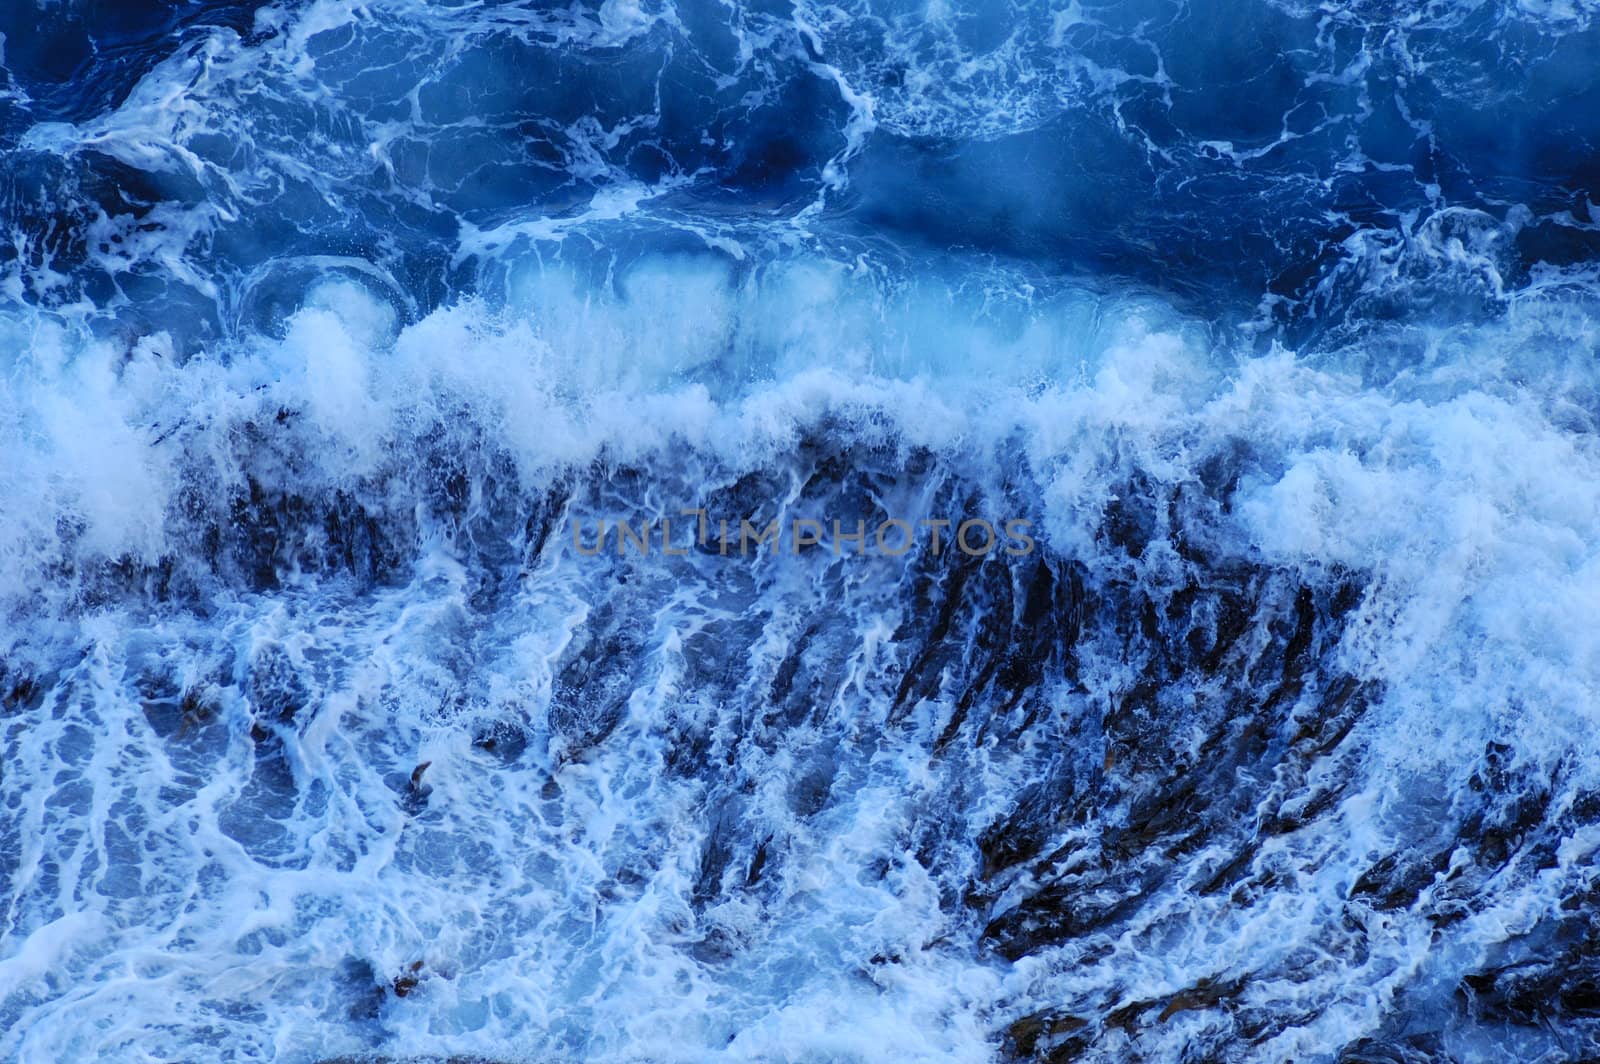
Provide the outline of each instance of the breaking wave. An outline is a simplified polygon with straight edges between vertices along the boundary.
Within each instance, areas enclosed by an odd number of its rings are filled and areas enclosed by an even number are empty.
[[[1594,144],[1600,143],[1600,32],[1593,3],[723,3],[262,3],[85,5],[23,1],[0,13],[0,735],[0,1054],[9,1059],[659,1061],[1095,1060],[1570,1061],[1600,1054],[1596,846],[1600,844],[1600,370]],[[783,527],[786,539],[731,551],[703,535],[668,553],[591,530],[690,526]],[[952,536],[963,520],[1028,529],[1028,549],[966,551]],[[872,549],[886,521],[912,528],[911,550]],[[814,547],[786,538],[797,519],[817,523]]]

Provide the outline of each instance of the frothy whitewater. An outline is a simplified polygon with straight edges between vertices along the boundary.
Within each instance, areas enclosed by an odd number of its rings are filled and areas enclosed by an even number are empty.
[[[0,16],[0,1057],[21,1062],[483,1060],[500,1062],[915,1061],[1559,1062],[1600,1058],[1600,222],[1600,11],[1591,0],[1441,0],[1437,2],[724,0],[137,2],[11,0]],[[1000,533],[992,551],[953,544],[967,520]],[[873,531],[902,520],[908,549],[883,551]],[[816,522],[818,543],[796,549],[794,522]],[[784,532],[747,550],[740,527]]]

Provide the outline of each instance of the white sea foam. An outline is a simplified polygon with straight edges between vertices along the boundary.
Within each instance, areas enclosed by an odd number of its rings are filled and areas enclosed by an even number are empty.
[[[1176,84],[1149,22],[1068,3],[1008,25],[952,2],[907,16],[878,7],[727,8],[725,33],[704,34],[689,5],[345,4],[262,7],[251,46],[230,28],[186,32],[118,105],[78,123],[38,122],[16,141],[16,159],[113,160],[149,182],[156,206],[84,200],[81,249],[20,231],[0,289],[0,844],[0,1056],[21,1060],[315,1060],[343,1053],[466,1054],[533,1060],[992,1060],[1014,1022],[1059,1015],[1093,1033],[1090,1059],[1167,1058],[1228,1038],[1251,1012],[1285,1019],[1237,1051],[1241,1060],[1318,1059],[1387,1027],[1395,1006],[1452,1016],[1467,973],[1555,954],[1548,921],[1589,886],[1598,835],[1570,814],[1600,783],[1600,457],[1594,272],[1584,264],[1523,266],[1516,243],[1540,225],[1587,233],[1580,215],[1452,204],[1434,179],[1395,226],[1350,225],[1315,284],[1262,301],[1334,323],[1302,350],[1138,287],[1071,276],[968,246],[941,251],[841,222],[876,148],[938,171],[952,137],[980,146],[981,208],[1057,248],[1060,202],[1099,204],[1116,191],[1047,156],[1062,125],[1093,112],[1124,134],[1140,164],[1192,155],[1232,182],[1371,108],[1374,68],[1421,78],[1458,27],[1483,15],[1505,49],[1541,50],[1590,21],[1591,3],[1437,4],[1398,16],[1362,5],[1278,4],[1319,59],[1304,89],[1335,94],[1313,122],[1191,139],[1155,132],[1140,104],[1172,108]],[[907,564],[881,558],[585,559],[565,548],[571,518],[617,511],[657,518],[694,503],[798,512],[810,477],[883,508],[1010,507],[1032,520],[1044,555],[1099,596],[1074,677],[1039,681],[1037,721],[1015,740],[959,720],[963,661],[932,659],[933,693],[906,697],[932,595]],[[1246,763],[1196,805],[1245,796],[1239,833],[1186,840],[1094,884],[1087,852],[1129,826],[1106,724],[1147,678],[1132,657],[1150,618],[1116,615],[1117,596],[1248,587],[1266,601],[1246,640],[1280,639],[1266,607],[1347,580],[1356,590],[1328,659],[1289,694],[1283,744],[1347,676],[1372,703],[1323,757]],[[746,159],[697,126],[668,162],[673,79],[694,75],[723,117],[761,111],[797,76],[820,94]],[[1140,736],[1198,775],[1216,755],[1204,699],[1235,698],[1223,731],[1269,717],[1265,696],[1202,674]],[[1085,913],[1130,890],[1120,916],[1003,959],[984,926],[1058,874]],[[1072,794],[1044,793],[1052,853],[990,878],[976,840],[1035,788],[1069,777]],[[666,43],[605,105],[560,94],[528,124],[527,82],[567,87],[558,57],[620,69],[650,40]],[[1564,1032],[1483,1024],[1446,1032],[1437,1051],[1471,1061],[1559,1057]],[[1547,798],[1493,864],[1453,831],[1482,805],[1507,816]],[[1413,904],[1378,905],[1360,883],[1390,855],[1423,857]],[[1285,168],[1291,186],[1410,171],[1354,136],[1331,178]],[[695,169],[749,164],[760,175],[742,215]],[[1475,58],[1438,74],[1443,97],[1494,104]],[[1141,509],[1149,540],[1131,552],[1110,528],[1116,508]],[[1396,128],[1430,144],[1437,124],[1397,100]],[[935,214],[957,179],[914,187]],[[1237,859],[1250,889],[1205,885]],[[1195,993],[1239,978],[1225,1009]],[[1029,174],[1073,173],[1040,197]]]
[[[1144,302],[1065,296],[984,321],[958,293],[920,287],[886,295],[833,264],[800,262],[739,282],[716,259],[644,261],[614,287],[592,290],[557,270],[519,274],[502,309],[461,304],[397,329],[389,304],[347,280],[312,288],[280,337],[179,361],[155,335],[127,347],[14,313],[7,327],[25,348],[7,373],[3,539],[9,608],[8,654],[63,663],[45,704],[9,721],[8,824],[29,839],[13,881],[19,902],[4,949],[8,1055],[40,1060],[99,1054],[172,1056],[205,1039],[232,1055],[298,1060],[378,1044],[419,1052],[551,1053],[591,1059],[879,1059],[988,1059],[992,1017],[1088,991],[1113,963],[1125,997],[1168,995],[1206,974],[1221,944],[1259,969],[1318,942],[1359,872],[1407,830],[1419,789],[1458,787],[1486,741],[1511,739],[1526,765],[1593,786],[1600,658],[1588,624],[1599,593],[1600,454],[1560,422],[1561,403],[1592,382],[1562,356],[1534,350],[1546,331],[1534,306],[1508,325],[1440,338],[1484,354],[1481,384],[1465,357],[1384,390],[1289,356],[1220,357],[1197,328]],[[1172,891],[1154,898],[1101,966],[1003,965],[939,941],[952,920],[902,838],[938,780],[906,737],[866,741],[888,709],[869,698],[885,635],[866,584],[854,612],[863,701],[839,701],[862,745],[833,751],[850,794],[817,823],[752,809],[740,831],[788,839],[776,896],[692,911],[701,783],[662,779],[663,728],[686,715],[731,728],[726,708],[678,704],[689,636],[709,624],[753,624],[737,607],[684,596],[640,636],[642,673],[617,733],[585,761],[498,768],[471,746],[453,699],[545,729],[557,656],[608,591],[608,571],[546,561],[482,630],[451,532],[421,526],[408,582],[351,599],[338,583],[308,577],[270,595],[217,588],[205,619],[113,602],[71,626],[73,573],[126,555],[142,563],[194,551],[196,521],[250,476],[308,500],[354,490],[401,513],[414,505],[426,440],[443,431],[457,452],[507,455],[527,492],[594,460],[648,467],[695,461],[728,477],[771,463],[827,418],[862,444],[925,445],[973,469],[1011,454],[1042,484],[1040,524],[1053,551],[1110,566],[1095,529],[1131,470],[1177,486],[1218,441],[1246,439],[1256,455],[1221,534],[1239,556],[1312,573],[1334,564],[1368,575],[1369,589],[1342,649],[1346,669],[1383,682],[1383,700],[1358,729],[1355,781],[1331,818],[1271,843],[1259,858],[1303,869],[1298,884],[1242,909]],[[1552,903],[1593,849],[1579,836],[1555,870],[1502,887],[1501,912],[1452,927],[1444,945],[1403,913],[1372,937],[1365,969],[1334,971],[1322,990],[1264,983],[1254,995],[1331,994],[1337,1003],[1259,1052],[1313,1053],[1377,1022],[1384,995],[1437,965],[1449,970]],[[318,712],[271,756],[250,744],[240,668],[269,644],[287,646]],[[177,667],[186,685],[217,677],[215,717],[176,730],[140,708],[136,677]],[[355,957],[385,982],[422,960],[420,989],[349,1023],[371,985],[339,974]],[[402,815],[389,777],[427,760],[427,814]],[[798,738],[748,770],[780,788],[814,752]],[[683,946],[714,928],[735,945],[730,962],[698,962]],[[804,581],[768,591],[779,614],[818,609]],[[1185,931],[1149,951],[1139,929],[1179,911]],[[1560,367],[1508,390],[1492,354],[1526,367]],[[901,959],[881,972],[856,972],[854,959],[888,950]],[[1175,1017],[1170,1038],[1197,1034],[1209,1020],[1200,1012]],[[1141,562],[1153,579],[1181,563],[1155,550]],[[643,854],[657,870],[640,883],[617,877]],[[862,871],[882,859],[898,870],[879,882]]]

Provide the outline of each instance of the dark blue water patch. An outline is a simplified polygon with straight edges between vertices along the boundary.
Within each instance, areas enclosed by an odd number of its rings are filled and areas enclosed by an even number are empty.
[[[436,199],[475,224],[486,224],[537,205],[554,212],[586,202],[595,189],[623,178],[649,185],[702,173],[706,190],[771,200],[776,186],[786,197],[817,184],[823,164],[845,145],[839,130],[848,114],[836,91],[795,69],[797,49],[778,53],[778,72],[725,70],[716,65],[719,49],[702,50],[697,34],[687,42],[649,39],[615,51],[594,53],[553,50],[515,41],[489,43],[431,80],[422,90],[423,116],[439,132],[408,149],[416,159],[405,176],[432,187]]]
[[[1271,295],[1283,337],[1302,344],[1362,320],[1489,313],[1542,262],[1565,267],[1593,259],[1597,235],[1584,227],[1600,176],[1600,29],[1538,23],[1499,3],[1405,18],[1378,5],[1342,7],[1324,17],[1282,5],[1148,2],[1088,9],[1089,20],[1054,33],[1046,10],[976,9],[953,21],[949,39],[972,55],[990,55],[1015,36],[1015,69],[933,93],[954,112],[923,130],[903,91],[912,79],[946,72],[943,36],[905,36],[907,12],[891,3],[843,20],[814,42],[780,11],[687,5],[680,19],[610,47],[553,46],[546,37],[493,32],[463,16],[461,37],[403,21],[354,23],[314,35],[306,45],[325,95],[309,96],[271,74],[251,99],[245,140],[198,136],[185,146],[250,193],[240,201],[223,181],[139,170],[89,151],[63,161],[20,152],[9,157],[0,214],[18,249],[4,252],[24,274],[24,296],[44,305],[145,303],[178,286],[153,259],[117,274],[85,232],[101,212],[135,229],[156,204],[224,211],[184,253],[185,265],[226,290],[265,259],[327,255],[367,260],[397,279],[420,312],[472,293],[474,274],[453,260],[462,222],[482,228],[533,217],[572,217],[618,182],[678,186],[666,209],[758,225],[789,219],[821,194],[823,169],[843,151],[852,111],[825,63],[874,101],[880,126],[848,165],[849,188],[829,202],[826,223],[904,251],[964,249],[1028,260],[1054,272],[1139,281],[1211,313],[1249,313]],[[26,122],[103,115],[184,39],[219,26],[246,35],[256,5],[167,2],[58,8],[15,5],[0,14],[10,78],[30,97]],[[1508,247],[1488,296],[1369,299],[1359,258],[1373,243],[1406,248],[1431,215],[1465,206],[1508,225]],[[171,329],[203,338],[215,325],[182,320],[186,297],[170,297]],[[1039,121],[1011,123],[1016,94],[1044,102]],[[377,128],[400,128],[381,159],[370,150]],[[1467,276],[1428,285],[1445,293],[1477,283]],[[227,306],[199,312],[199,319],[230,320]],[[241,36],[235,47],[263,49],[272,43]]]
[[[1067,272],[1134,279],[1182,299],[1233,306],[1251,303],[1286,272],[1321,258],[1339,233],[1300,182],[1253,178],[1228,165],[1200,161],[1183,174],[1155,166],[1131,143],[1097,121],[1073,114],[1044,131],[967,145],[925,145],[885,140],[874,143],[854,166],[850,214],[867,230],[897,233],[904,241],[978,250],[1047,263]]]
[[[725,40],[699,47],[699,36],[719,37],[714,25],[699,20],[691,44],[663,40],[661,31],[621,48],[580,51],[507,36],[481,36],[447,59],[447,38],[419,44],[415,34],[384,26],[342,27],[311,37],[306,49],[336,102],[326,106],[269,80],[244,135],[192,136],[185,144],[213,171],[197,179],[185,170],[146,173],[91,150],[63,158],[26,153],[15,158],[0,218],[19,239],[24,298],[52,307],[86,298],[103,307],[161,265],[145,260],[123,270],[87,234],[102,214],[133,230],[156,204],[173,204],[200,215],[218,209],[183,255],[185,264],[227,292],[263,260],[331,256],[368,260],[396,278],[419,313],[472,292],[473,273],[453,268],[453,244],[463,222],[484,227],[537,215],[560,217],[583,210],[597,192],[627,179],[652,184],[696,179],[695,197],[735,210],[747,204],[790,212],[814,197],[824,163],[842,148],[845,107],[828,85],[793,68],[799,49],[791,41],[779,48],[780,71],[736,71]],[[369,161],[373,124],[413,121],[411,130],[388,143],[385,159]],[[130,82],[171,52],[153,39],[129,39],[126,48],[141,53],[143,65]],[[215,337],[212,326],[175,313],[166,325],[178,337]],[[71,114],[29,116],[86,118],[116,105],[109,97],[79,100]],[[228,322],[235,309],[222,304],[202,316]],[[279,167],[271,160],[286,153],[305,165]],[[250,189],[241,200],[228,185]]]
[[[90,0],[69,4],[46,4],[31,0],[16,0],[0,7],[0,32],[5,38],[4,59],[7,73],[32,101],[25,114],[27,121],[81,121],[118,105],[143,75],[177,49],[188,31],[206,27],[229,27],[247,41],[252,39],[254,15],[266,0]],[[0,136],[18,131],[14,124],[0,125]]]
[[[1596,219],[1593,206],[1587,202],[1575,206],[1569,219],[1546,219],[1524,228],[1517,235],[1518,253],[1523,262],[1541,262],[1559,266],[1574,266],[1600,259],[1600,219]]]
[[[1244,150],[1269,146],[1305,110],[1316,103],[1324,113],[1341,109],[1353,92],[1309,82],[1307,72],[1323,63],[1317,24],[1313,20],[1292,17],[1280,9],[1260,4],[1244,19],[1237,3],[1204,2],[1186,5],[1155,34],[1166,72],[1173,82],[1169,115],[1172,129],[1188,139],[1227,141]]]
[[[1279,6],[1202,3],[1093,9],[1094,25],[1072,26],[1067,39],[1085,58],[1127,77],[1110,88],[1060,73],[1062,91],[1073,96],[1058,119],[1000,137],[968,137],[953,123],[931,136],[878,134],[852,169],[858,215],[866,223],[940,243],[994,248],[1060,262],[1064,268],[1143,278],[1172,289],[1208,290],[1223,300],[1279,296],[1281,314],[1297,319],[1319,293],[1313,330],[1344,323],[1358,308],[1333,304],[1321,283],[1348,260],[1344,240],[1363,229],[1401,232],[1439,209],[1464,206],[1503,218],[1514,203],[1539,218],[1583,211],[1593,185],[1597,31],[1535,24],[1499,4],[1437,12],[1429,20],[1404,20],[1384,7],[1355,5],[1324,19]],[[1501,277],[1515,287],[1540,260],[1566,264],[1589,254],[1586,238],[1568,232],[1567,238],[1523,241]],[[902,80],[893,63],[869,58],[880,40],[846,36],[880,84],[893,90]],[[1159,55],[1159,76],[1146,63]]]

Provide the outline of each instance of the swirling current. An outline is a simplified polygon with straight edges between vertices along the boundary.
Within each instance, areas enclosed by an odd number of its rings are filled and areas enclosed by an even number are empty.
[[[22,1061],[878,1062],[1544,1062],[1600,1060],[1600,4],[1579,0],[3,0],[0,19],[0,1059]]]

